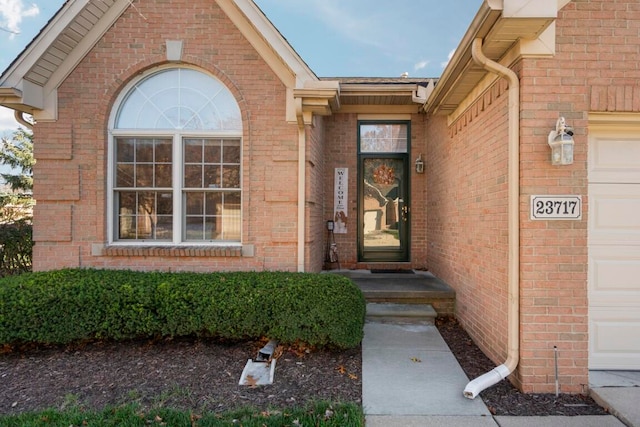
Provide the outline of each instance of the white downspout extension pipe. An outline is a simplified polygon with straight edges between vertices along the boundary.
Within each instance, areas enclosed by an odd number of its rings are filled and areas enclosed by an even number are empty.
[[[306,229],[305,212],[306,184],[305,180],[306,176],[306,136],[304,120],[302,108],[302,98],[296,98],[296,113],[298,125],[298,180],[297,231],[297,272],[305,272],[305,227]]]
[[[472,400],[485,389],[494,385],[512,373],[519,363],[519,299],[520,265],[519,236],[520,222],[519,218],[520,174],[519,160],[520,154],[520,140],[519,136],[520,120],[519,114],[520,100],[520,85],[518,76],[514,71],[486,57],[482,51],[482,38],[476,38],[472,45],[472,56],[475,62],[489,71],[497,74],[509,81],[508,117],[508,230],[508,351],[507,360],[501,365],[475,379],[468,383],[464,390],[464,396]]]

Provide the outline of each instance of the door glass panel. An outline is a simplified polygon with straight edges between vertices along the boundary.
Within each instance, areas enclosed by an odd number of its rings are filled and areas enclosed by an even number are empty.
[[[360,153],[407,153],[408,144],[408,124],[360,124]]]
[[[392,250],[401,248],[401,236],[403,200],[404,176],[403,160],[395,158],[364,158],[363,165],[364,172],[363,193],[364,220],[362,233],[364,249]]]

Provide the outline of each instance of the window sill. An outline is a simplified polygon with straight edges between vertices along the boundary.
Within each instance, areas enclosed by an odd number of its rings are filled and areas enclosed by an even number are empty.
[[[244,246],[116,246],[101,246],[100,248],[94,247],[93,256],[126,257],[140,256],[159,257],[233,257],[252,256],[252,247]]]

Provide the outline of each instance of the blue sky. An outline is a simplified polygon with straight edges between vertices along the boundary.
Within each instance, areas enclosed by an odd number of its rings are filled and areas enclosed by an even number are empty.
[[[321,77],[397,77],[406,72],[412,77],[439,77],[451,53],[457,46],[480,6],[484,0],[254,0],[315,73]],[[0,0],[0,70],[4,71],[62,5],[65,0]],[[13,112],[0,106],[0,136],[7,136],[19,126],[13,119]]]

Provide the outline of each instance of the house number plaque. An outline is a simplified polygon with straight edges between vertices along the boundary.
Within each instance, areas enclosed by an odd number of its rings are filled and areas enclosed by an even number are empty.
[[[535,220],[580,220],[582,216],[582,200],[581,196],[568,195],[554,196],[531,195],[531,202],[530,219]]]

